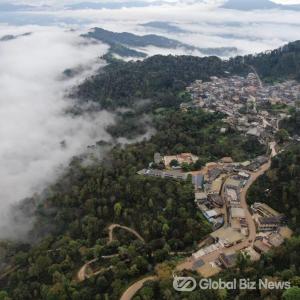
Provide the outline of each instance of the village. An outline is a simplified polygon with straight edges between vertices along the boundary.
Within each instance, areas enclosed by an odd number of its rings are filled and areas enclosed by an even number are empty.
[[[154,157],[154,163],[164,165],[164,170],[153,169],[151,163],[149,168],[139,171],[138,175],[165,178],[171,178],[179,180],[191,180],[194,186],[196,207],[200,210],[204,217],[212,226],[213,232],[198,244],[198,250],[190,257],[177,267],[178,270],[187,269],[198,271],[203,277],[209,277],[218,273],[222,270],[234,266],[239,251],[247,255],[251,261],[259,260],[262,253],[268,252],[271,248],[280,246],[286,238],[291,237],[292,232],[286,225],[286,217],[265,204],[258,201],[249,208],[246,202],[246,193],[251,184],[270,167],[270,157],[276,155],[273,142],[269,145],[272,150],[270,156],[260,156],[251,161],[235,162],[229,157],[225,157],[216,162],[207,163],[200,171],[186,172],[181,171],[181,165],[197,163],[198,157],[190,153],[185,153],[163,157],[157,152]]]
[[[290,80],[272,85],[263,85],[259,77],[254,73],[249,73],[246,78],[240,76],[224,77],[226,78],[211,77],[209,82],[204,82],[201,80],[197,80],[187,88],[187,92],[191,95],[192,101],[181,104],[181,110],[186,111],[187,109],[200,108],[210,112],[220,112],[227,116],[224,120],[228,125],[248,135],[256,136],[262,144],[267,142],[272,136],[278,128],[279,121],[289,116],[286,111],[273,111],[271,107],[294,107],[299,110],[297,105],[300,98],[300,85],[295,81]],[[221,129],[224,133],[227,130],[225,126]]]
[[[236,162],[230,157],[224,157],[216,162],[210,162],[197,171],[186,170],[185,166],[196,165],[199,158],[191,153],[183,153],[175,155],[161,156],[158,152],[154,156],[154,161],[149,164],[149,168],[138,171],[139,175],[182,180],[191,180],[194,186],[195,196],[195,204],[207,221],[211,224],[213,232],[206,238],[198,244],[198,249],[192,255],[177,267],[178,270],[188,269],[197,271],[204,277],[211,277],[226,268],[234,266],[238,253],[241,252],[253,261],[259,260],[262,254],[268,252],[271,248],[280,246],[287,238],[291,237],[292,232],[286,225],[286,217],[258,199],[250,208],[246,201],[246,195],[248,190],[258,177],[264,174],[271,167],[271,158],[277,155],[274,135],[279,129],[279,122],[283,119],[289,117],[287,113],[269,111],[263,108],[278,104],[297,108],[296,104],[299,99],[300,85],[293,81],[288,81],[264,87],[257,74],[251,73],[245,78],[238,76],[224,78],[211,77],[211,81],[207,82],[197,81],[187,88],[192,98],[192,102],[182,103],[180,108],[183,112],[189,109],[203,109],[210,112],[218,112],[227,115],[223,122],[229,126],[220,129],[221,133],[226,133],[227,127],[232,127],[245,134],[255,136],[263,144],[268,146],[268,155],[260,156],[248,161]]]

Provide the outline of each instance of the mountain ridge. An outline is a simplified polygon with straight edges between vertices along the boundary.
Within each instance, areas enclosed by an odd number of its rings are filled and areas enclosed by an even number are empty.
[[[176,40],[167,38],[166,37],[154,34],[149,34],[140,36],[132,33],[126,32],[114,32],[97,27],[96,27],[86,34],[81,35],[86,38],[92,38],[103,42],[111,46],[110,53],[128,57],[133,56],[128,52],[136,51],[136,57],[147,57],[146,53],[139,50],[132,49],[129,47],[139,47],[141,48],[152,45],[161,48],[183,48],[189,51],[194,51],[199,50],[203,55],[216,56],[229,56],[230,53],[235,54],[237,53],[237,48],[233,47],[205,48],[200,48],[180,42]],[[122,48],[122,53],[120,52],[118,48]],[[127,49],[128,53],[125,53]]]

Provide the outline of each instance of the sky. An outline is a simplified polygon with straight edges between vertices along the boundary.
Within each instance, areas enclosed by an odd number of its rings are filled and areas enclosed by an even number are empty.
[[[276,0],[272,1],[277,3],[284,4],[300,4],[300,0],[278,0],[274,1]]]
[[[134,0],[112,0],[108,1],[106,0],[102,1],[96,0],[63,0],[65,1],[57,0],[8,0],[0,0],[0,3],[24,3],[32,5],[58,5],[74,3],[85,2],[99,2],[97,3],[106,2],[118,2],[127,1],[125,2],[136,1]],[[282,4],[300,4],[300,0],[273,0],[273,2],[274,2]],[[182,0],[169,0],[167,1],[174,2],[182,2]],[[146,2],[150,2],[153,0],[143,0]],[[214,0],[208,0],[208,2],[214,2]]]
[[[69,3],[88,2],[117,2],[126,1],[130,2],[130,0],[119,0],[107,1],[91,0],[87,1],[73,0],[66,0],[62,1],[56,0],[47,0],[43,1],[39,0],[27,0],[21,1],[17,0],[9,1],[9,2],[21,3],[36,4],[41,5],[39,4],[44,4],[48,5],[60,3]],[[273,0],[273,2],[284,4],[300,4],[300,0]],[[6,0],[0,0],[0,3],[7,3],[8,1]],[[175,2],[177,1],[175,0],[170,0]],[[152,0],[148,0],[148,2],[150,1]]]
[[[106,126],[113,123],[115,119],[113,115],[105,111],[74,117],[65,112],[74,105],[74,101],[66,96],[71,90],[106,63],[98,58],[108,51],[108,46],[103,44],[86,43],[79,35],[96,26],[115,31],[129,31],[140,35],[152,33],[163,35],[199,47],[238,47],[239,54],[256,53],[279,47],[290,41],[300,39],[300,12],[286,11],[272,11],[238,12],[216,8],[216,3],[220,0],[205,0],[190,4],[190,0],[177,0],[174,5],[156,6],[109,10],[81,10],[77,11],[57,9],[31,12],[0,13],[0,38],[6,35],[14,35],[19,37],[10,41],[0,41],[0,179],[0,238],[20,236],[32,225],[30,221],[19,226],[13,220],[10,213],[11,207],[23,199],[41,191],[51,183],[55,181],[67,166],[71,158],[87,151],[87,146],[101,140],[111,140],[105,130]],[[169,22],[185,31],[183,33],[167,32],[160,29],[149,28],[140,25],[151,21]],[[183,49],[161,49],[153,47],[141,49],[151,55],[159,53],[166,54],[187,54]],[[25,1],[29,4],[60,4],[74,3],[79,1],[37,1]],[[74,78],[68,79],[63,76],[63,71],[68,68],[74,68],[81,71]],[[33,34],[26,36],[20,36],[28,31]],[[4,0],[0,0],[0,3],[8,3]],[[279,3],[291,3],[286,0]]]

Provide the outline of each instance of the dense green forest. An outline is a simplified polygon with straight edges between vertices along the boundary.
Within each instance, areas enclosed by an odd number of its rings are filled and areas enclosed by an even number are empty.
[[[290,135],[300,135],[300,111],[293,111],[290,118],[282,120],[281,124],[281,128],[282,127],[288,131]]]
[[[96,75],[92,77],[79,86],[76,96],[85,101],[89,99],[98,102],[103,108],[110,109],[118,107],[133,107],[142,99],[151,99],[151,103],[152,107],[167,107],[171,106],[176,107],[183,101],[184,96],[181,92],[192,82],[197,79],[209,80],[209,76],[225,76],[224,72],[227,68],[227,63],[216,57],[207,57],[203,58],[188,56],[165,56],[157,55],[142,61],[132,62],[124,62],[117,60],[113,61]]]

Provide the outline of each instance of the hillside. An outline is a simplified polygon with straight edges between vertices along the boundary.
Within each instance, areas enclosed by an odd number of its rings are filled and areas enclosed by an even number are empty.
[[[51,233],[33,246],[24,244],[16,245],[3,244],[1,249],[5,254],[1,261],[3,269],[7,265],[18,269],[1,280],[0,289],[12,300],[65,299],[79,299],[83,300],[98,299],[119,299],[120,294],[131,282],[144,275],[152,272],[155,265],[166,260],[172,260],[174,251],[189,251],[195,247],[195,241],[201,240],[212,229],[200,212],[195,209],[194,196],[194,189],[190,181],[183,181],[139,176],[135,173],[149,164],[155,152],[170,153],[191,150],[200,156],[203,162],[230,154],[236,159],[245,159],[263,153],[264,149],[254,140],[249,140],[230,130],[225,136],[220,133],[220,128],[224,126],[220,116],[199,111],[185,113],[170,111],[153,120],[158,133],[149,140],[125,147],[116,147],[106,154],[103,163],[97,160],[85,167],[79,158],[74,159],[65,175],[45,191],[46,199],[38,206],[35,230],[31,233],[32,237],[45,228],[52,228]],[[145,239],[145,244],[121,232],[117,239],[107,245],[108,237],[107,227],[113,223],[121,224],[136,230]],[[98,275],[81,283],[74,280],[76,273],[84,263],[98,257],[97,269],[103,269]],[[102,255],[116,255],[111,259],[102,259]]]
[[[298,209],[300,202],[300,188],[299,184],[300,176],[300,145],[296,145],[289,148],[278,157],[273,160],[271,170],[266,175],[262,176],[258,182],[251,188],[249,195],[250,203],[255,201],[259,198],[261,202],[264,202],[279,210],[283,211],[289,218],[291,227],[299,234],[300,232],[300,213]]]
[[[262,79],[266,81],[278,81],[288,79],[300,79],[300,41],[296,41],[288,44],[278,49],[264,53],[233,58],[227,61],[223,61],[216,57],[171,56],[163,56],[159,55],[151,57],[142,61],[125,63],[120,61],[114,61],[96,75],[87,80],[78,88],[77,95],[84,101],[87,99],[98,102],[104,108],[114,108],[118,106],[131,107],[141,99],[152,98],[152,105],[160,106],[171,105],[179,105],[182,101],[182,94],[179,95],[190,83],[197,79],[208,80],[210,76],[228,76],[228,74],[238,74],[245,75],[253,71],[251,67],[254,67]]]
[[[124,63],[120,61],[116,61],[106,67],[104,72],[94,76],[79,86],[77,94],[82,100],[90,99],[99,103],[104,108],[110,109],[120,106],[127,107],[131,107],[142,99],[152,98],[152,105],[164,107],[170,105],[174,106],[179,105],[182,101],[182,97],[178,93],[183,91],[187,85],[197,79],[209,80],[209,77],[214,75],[221,76],[225,75],[226,65],[222,60],[216,57],[211,57],[203,58],[188,56],[155,56],[142,61]]]
[[[264,79],[269,81],[278,80],[288,79],[290,78],[300,80],[300,41],[296,41],[287,44],[280,48],[255,55],[249,55],[244,57],[244,63],[254,66],[257,71]]]
[[[300,111],[296,111],[292,113],[290,118],[286,119],[284,119],[281,123],[281,127],[282,127],[288,131],[291,136],[295,136],[295,135],[299,136],[300,134]]]

